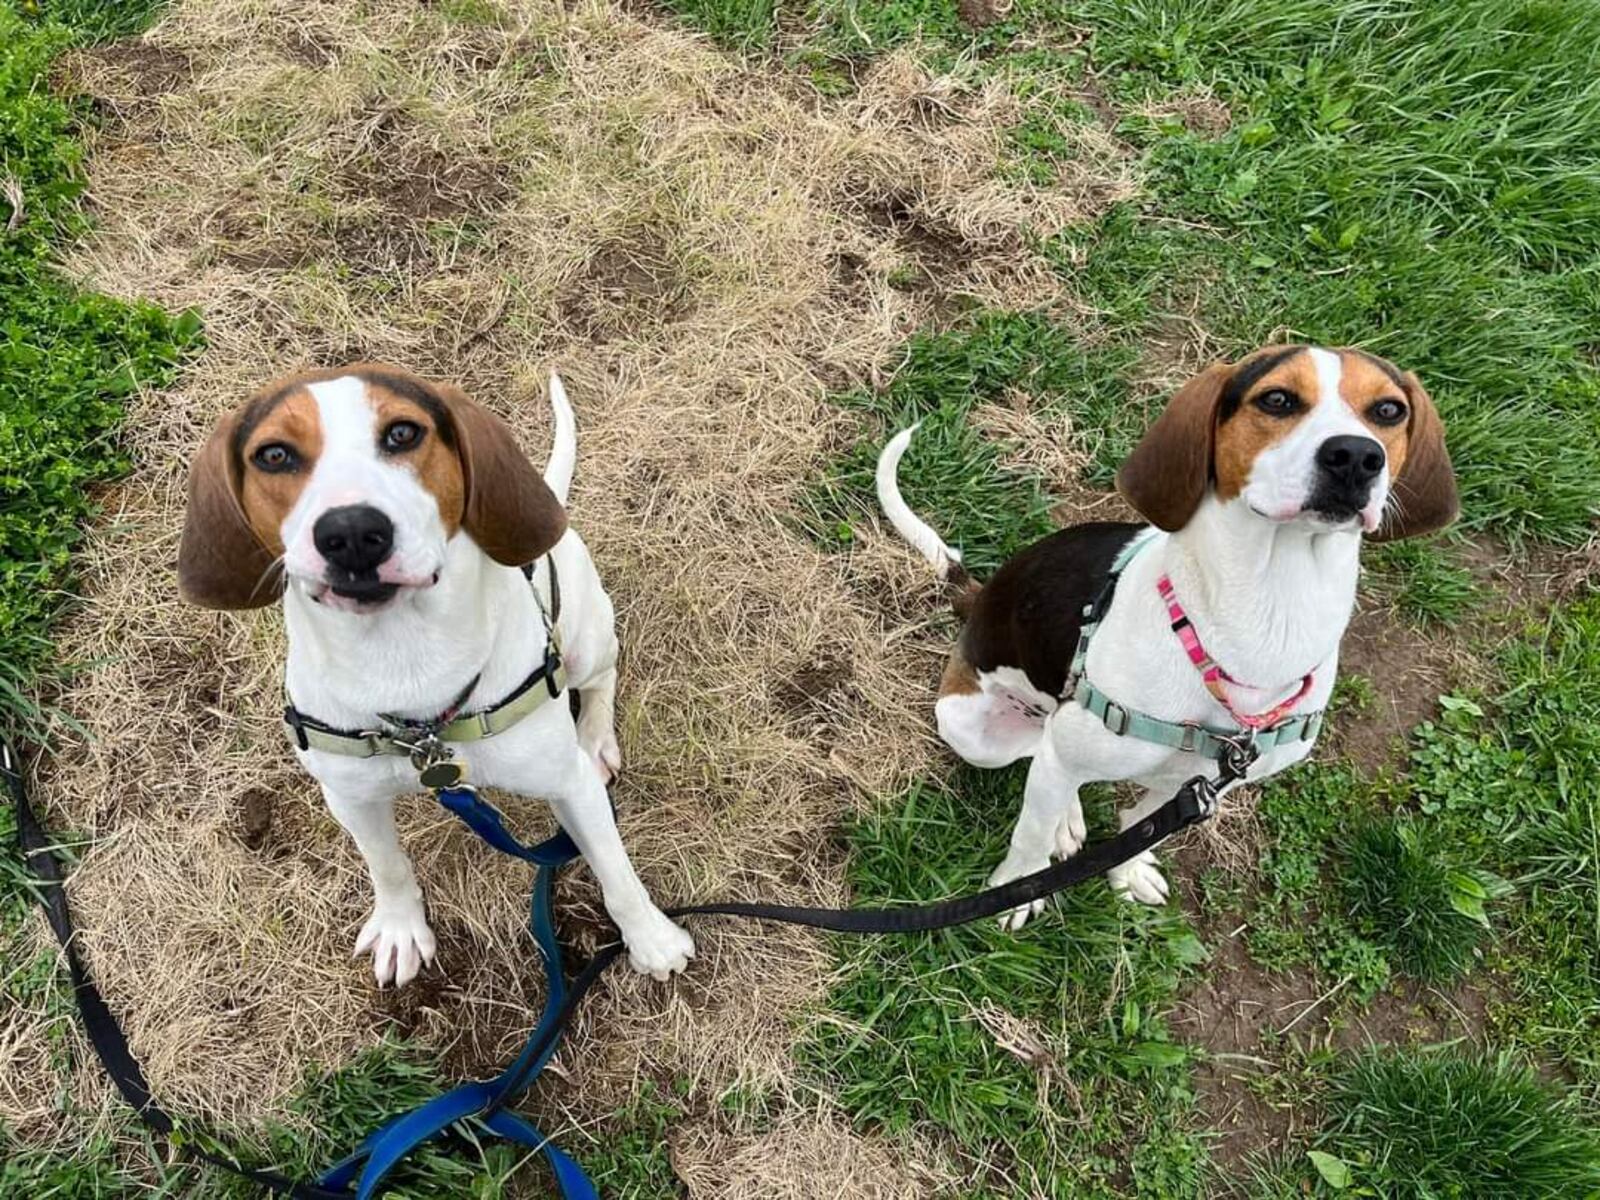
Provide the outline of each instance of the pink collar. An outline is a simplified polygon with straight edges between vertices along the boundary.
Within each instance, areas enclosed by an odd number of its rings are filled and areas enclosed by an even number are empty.
[[[1168,610],[1172,628],[1201,676],[1208,690],[1236,722],[1246,729],[1259,730],[1275,726],[1291,713],[1311,690],[1314,682],[1314,672],[1305,674],[1297,693],[1262,714],[1245,714],[1236,709],[1227,694],[1225,684],[1243,686],[1210,657],[1204,648],[1192,623],[1178,600],[1169,576],[1163,574],[1156,583]]]

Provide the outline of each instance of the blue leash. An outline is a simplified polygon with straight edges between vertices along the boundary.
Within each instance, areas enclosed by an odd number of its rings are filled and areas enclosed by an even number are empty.
[[[529,928],[543,960],[548,982],[547,998],[539,1023],[519,1057],[496,1079],[461,1085],[388,1122],[369,1136],[355,1151],[319,1177],[319,1186],[344,1193],[355,1183],[355,1200],[366,1200],[375,1195],[390,1171],[420,1144],[440,1134],[457,1122],[477,1117],[482,1127],[500,1137],[542,1152],[564,1200],[599,1200],[597,1190],[579,1166],[527,1121],[501,1106],[531,1086],[559,1045],[560,1020],[568,992],[553,922],[552,884],[558,869],[578,856],[578,849],[563,830],[536,846],[529,847],[510,834],[499,811],[467,786],[438,791],[436,799],[490,846],[504,854],[533,863],[537,869],[531,897]]]

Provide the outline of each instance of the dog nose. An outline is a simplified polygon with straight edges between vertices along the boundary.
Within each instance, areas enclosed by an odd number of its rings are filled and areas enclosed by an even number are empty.
[[[316,521],[313,528],[313,541],[316,548],[329,563],[352,573],[372,570],[389,557],[393,547],[394,527],[389,517],[377,508],[362,504],[327,509]]]
[[[1317,464],[1332,480],[1348,489],[1357,490],[1366,488],[1383,470],[1386,460],[1383,446],[1372,438],[1355,435],[1331,437],[1321,444],[1316,455]]]

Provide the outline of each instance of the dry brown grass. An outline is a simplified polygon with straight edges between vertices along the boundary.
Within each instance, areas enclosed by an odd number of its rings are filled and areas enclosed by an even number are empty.
[[[997,179],[1003,130],[1022,110],[1003,85],[928,75],[911,51],[884,59],[853,98],[835,101],[613,4],[512,3],[498,29],[451,27],[430,7],[391,0],[187,0],[147,37],[143,49],[81,56],[72,73],[115,116],[92,150],[91,195],[100,230],[68,267],[97,289],[203,311],[209,347],[174,393],[141,397],[127,423],[136,471],[114,494],[85,557],[87,602],[62,641],[66,658],[87,665],[59,699],[90,736],[63,729],[43,793],[54,821],[95,835],[71,888],[86,951],[159,1096],[177,1110],[246,1125],[277,1117],[307,1063],[337,1064],[393,1027],[441,1048],[463,1075],[505,1058],[538,1009],[524,931],[527,871],[485,852],[419,799],[403,820],[442,946],[440,969],[398,996],[380,995],[348,950],[369,898],[360,862],[280,743],[282,628],[277,614],[226,616],[181,607],[172,584],[184,465],[210,425],[261,380],[299,366],[378,357],[456,381],[512,419],[536,460],[548,444],[542,378],[559,366],[579,411],[580,457],[572,509],[618,605],[624,653],[620,724],[628,767],[616,794],[625,840],[662,901],[733,897],[830,904],[845,899],[832,829],[841,814],[937,763],[927,715],[945,639],[930,633],[936,590],[902,547],[868,534],[852,559],[823,555],[790,529],[795,495],[854,431],[828,392],[882,379],[898,342],[956,294],[1014,308],[1059,304],[1057,279],[1024,249],[1025,229],[1052,230],[1133,187],[1114,143],[1086,144],[1083,186],[1038,189]],[[741,1084],[786,1091],[795,1016],[824,990],[830,960],[818,938],[786,929],[727,923],[699,926],[700,956],[687,979],[668,987],[616,972],[596,991],[557,1062],[572,1083],[547,1088],[541,1102],[592,1116],[621,1101],[644,1076],[689,1076],[707,1096]],[[822,1119],[745,1142],[695,1133],[678,1155],[695,1195],[754,1196],[763,1156],[868,1167],[888,1154]],[[42,1134],[57,1083],[37,1070],[44,1018],[0,1017],[0,1117]],[[566,933],[591,948],[600,929],[597,897],[585,876],[562,885]],[[922,263],[936,286],[906,295],[887,282],[909,259]],[[784,1195],[911,1195],[878,1170],[881,1191],[797,1189]],[[91,1109],[105,1088],[88,1068],[72,1084]],[[546,826],[540,805],[512,805],[527,831]]]

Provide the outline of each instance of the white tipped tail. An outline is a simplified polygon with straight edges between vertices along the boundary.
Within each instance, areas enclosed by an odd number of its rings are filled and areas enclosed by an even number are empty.
[[[552,448],[544,473],[545,482],[560,503],[565,507],[575,470],[576,452],[576,436],[575,417],[559,374],[552,372],[550,379],[550,402],[554,418],[554,431]]]
[[[929,525],[913,513],[904,501],[898,488],[897,475],[898,466],[920,422],[895,435],[881,451],[876,468],[876,488],[880,506],[898,533],[928,560],[938,573],[940,579],[948,579],[961,560],[960,552],[947,545]]]

